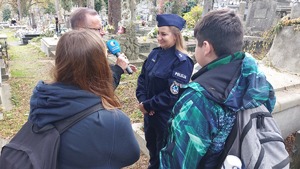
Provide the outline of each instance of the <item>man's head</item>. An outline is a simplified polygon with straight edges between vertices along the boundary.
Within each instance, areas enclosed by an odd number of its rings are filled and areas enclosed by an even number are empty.
[[[197,46],[202,47],[204,41],[208,42],[212,47],[217,57],[220,57],[225,55],[229,55],[242,50],[243,42],[243,29],[242,24],[238,16],[232,10],[226,9],[212,11],[205,15],[201,21],[197,23],[194,29],[194,35],[198,42]]]
[[[98,30],[99,32],[103,29],[102,28],[101,20],[97,12],[93,9],[81,7],[72,12],[70,19],[71,24],[71,28],[75,30],[76,29],[83,29],[81,28],[87,29]]]

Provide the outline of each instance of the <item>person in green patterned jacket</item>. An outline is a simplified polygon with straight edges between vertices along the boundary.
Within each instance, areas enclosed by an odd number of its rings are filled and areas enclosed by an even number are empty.
[[[227,9],[222,9],[207,13],[201,21],[197,23],[194,29],[194,35],[197,41],[195,52],[195,56],[196,60],[202,68],[192,76],[192,82],[182,87],[182,93],[179,100],[174,105],[169,123],[168,134],[164,148],[160,152],[160,168],[165,169],[192,169],[196,168],[205,169],[215,169],[218,163],[218,159],[224,147],[225,142],[233,126],[237,111],[257,107],[264,104],[271,113],[274,108],[276,99],[273,87],[267,80],[264,74],[259,68],[256,61],[250,54],[242,52],[243,40],[243,28],[240,20],[236,13]]]

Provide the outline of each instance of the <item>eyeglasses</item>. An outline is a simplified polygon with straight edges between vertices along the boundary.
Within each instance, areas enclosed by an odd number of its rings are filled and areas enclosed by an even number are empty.
[[[95,30],[101,32],[102,30],[102,28],[89,28],[87,29]]]
[[[89,29],[94,30],[99,32],[101,36],[105,35],[105,30],[104,32],[103,28],[86,28]]]

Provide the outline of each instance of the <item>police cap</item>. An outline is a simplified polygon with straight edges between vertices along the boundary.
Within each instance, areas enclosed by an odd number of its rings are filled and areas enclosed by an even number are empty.
[[[159,14],[161,15],[157,15],[156,19],[158,23],[158,27],[167,26],[174,26],[178,28],[179,30],[183,30],[182,29],[184,26],[186,22],[183,18],[175,14]]]

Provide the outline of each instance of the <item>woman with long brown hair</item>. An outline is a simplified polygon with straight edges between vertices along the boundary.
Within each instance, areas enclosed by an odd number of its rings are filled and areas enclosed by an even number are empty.
[[[93,106],[99,103],[103,105],[104,109],[95,112],[77,123],[61,136],[60,149],[58,159],[58,168],[63,169],[67,169],[82,168],[86,169],[107,168],[121,168],[132,164],[138,160],[140,151],[131,126],[130,120],[123,112],[119,110],[120,104],[114,93],[112,76],[107,59],[107,49],[99,34],[95,31],[89,30],[74,30],[64,34],[59,40],[56,50],[55,66],[53,73],[53,82],[49,83],[40,81],[34,89],[30,102],[30,113],[29,120],[41,127],[69,117]]]

